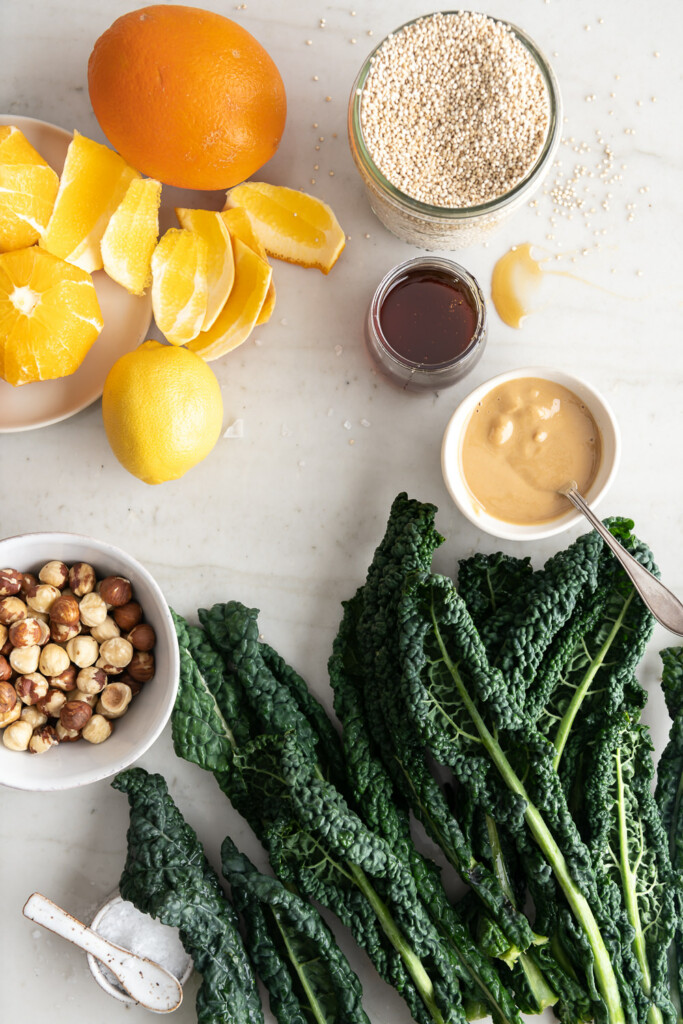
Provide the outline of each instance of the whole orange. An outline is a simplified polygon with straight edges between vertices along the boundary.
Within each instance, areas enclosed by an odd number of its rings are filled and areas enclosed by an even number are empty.
[[[284,129],[287,108],[284,84],[275,63],[257,40],[240,25],[218,14],[192,7],[160,4],[132,11],[118,18],[96,41],[88,63],[88,83],[92,107],[105,136],[126,161],[138,170],[169,185],[202,190],[226,189],[250,176],[275,153]]]

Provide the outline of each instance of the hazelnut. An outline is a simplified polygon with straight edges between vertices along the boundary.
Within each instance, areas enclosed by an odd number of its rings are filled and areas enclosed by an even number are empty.
[[[128,603],[113,609],[113,617],[123,632],[128,632],[134,628],[142,619],[142,607],[137,601],[130,601]]]
[[[90,631],[90,635],[94,637],[100,644],[108,640],[119,636],[121,631],[120,628],[114,619],[108,615],[105,619],[102,624],[94,627]]]
[[[27,617],[14,623],[9,627],[8,638],[14,647],[26,647],[34,645],[41,646],[46,643],[49,638],[50,632],[46,624],[40,620],[32,617]]]
[[[28,572],[23,574],[21,585],[21,592],[25,597],[32,588],[38,585],[38,577],[32,573]]]
[[[88,705],[94,709],[98,701],[99,697],[99,693],[88,693],[77,689],[69,694],[69,699],[75,701],[80,701]]]
[[[152,650],[156,642],[156,637],[155,632],[152,626],[146,623],[139,623],[127,634],[127,638],[130,642],[135,650],[146,652]]]
[[[115,682],[107,685],[100,695],[99,701],[96,709],[97,713],[109,718],[117,718],[122,716],[127,710],[132,698],[132,693],[130,689],[125,683]]]
[[[143,651],[135,651],[131,660],[127,667],[129,673],[134,680],[143,683],[147,682],[153,678],[155,671],[155,660],[153,654]]]
[[[28,722],[19,719],[7,726],[3,733],[3,743],[9,750],[22,751],[27,749],[33,732],[32,728]]]
[[[51,584],[40,583],[36,586],[31,588],[26,597],[27,604],[32,609],[39,612],[49,612],[52,606],[60,595],[59,589]]]
[[[113,726],[111,722],[101,714],[94,714],[91,719],[87,722],[82,731],[82,735],[85,740],[95,744],[102,742],[110,736],[113,730]]]
[[[0,570],[0,597],[8,596],[12,596],[20,593],[23,574],[14,569],[8,568]]]
[[[43,753],[59,743],[57,733],[53,727],[47,725],[35,731],[29,740],[28,749],[31,753]]]
[[[46,714],[36,705],[20,705],[21,709],[20,719],[27,721],[34,730],[41,727],[46,724],[48,719]]]
[[[17,702],[17,694],[14,686],[10,682],[2,681],[0,684],[0,714],[4,714],[13,709]]]
[[[16,692],[24,704],[31,705],[37,704],[41,698],[45,697],[48,691],[48,683],[46,678],[38,672],[32,672],[21,676],[17,679],[15,684]]]
[[[10,651],[9,660],[11,666],[18,674],[28,674],[36,671],[38,667],[41,650],[36,644],[28,647],[14,648]]]
[[[60,712],[59,720],[64,729],[80,731],[92,716],[92,709],[89,704],[84,701],[78,700],[70,700],[65,703]]]
[[[55,731],[59,742],[74,742],[80,739],[81,735],[80,730],[66,728],[62,725],[61,721],[57,721],[55,725]]]
[[[101,596],[94,592],[90,592],[81,599],[79,607],[81,622],[85,625],[91,627],[97,626],[102,624],[107,616],[107,605]]]
[[[61,594],[51,607],[49,613],[51,623],[55,623],[63,625],[75,625],[79,623],[80,616],[79,611],[79,604],[74,596],[66,594]]]
[[[67,584],[69,573],[68,567],[62,561],[54,560],[45,564],[39,571],[38,576],[40,582],[62,589]]]
[[[17,621],[24,618],[28,612],[27,605],[19,598],[15,596],[7,596],[0,599],[0,623],[8,626]]]
[[[129,686],[133,697],[137,696],[144,686],[144,683],[133,679],[130,675],[127,670],[124,670],[118,678],[116,682],[124,683]]]
[[[98,592],[107,605],[114,607],[122,606],[131,601],[132,595],[132,589],[130,581],[120,576],[108,576],[101,580],[97,587]]]
[[[96,583],[96,574],[94,568],[86,562],[76,562],[69,571],[69,585],[74,595],[81,597],[93,591]]]
[[[52,622],[49,627],[50,637],[55,643],[66,644],[71,639],[79,635],[82,632],[80,623],[72,624],[64,624]]]
[[[22,710],[23,706],[21,701],[17,701],[12,709],[4,713],[0,713],[0,729],[5,729],[8,725],[22,717]]]
[[[69,640],[66,645],[66,651],[71,661],[79,668],[83,668],[95,663],[98,657],[99,651],[99,646],[95,640],[89,636],[78,636]]]
[[[37,701],[36,706],[45,714],[50,718],[58,717],[61,710],[67,700],[66,694],[61,690],[54,688],[49,688],[46,694]]]
[[[62,647],[55,643],[48,643],[41,651],[39,662],[39,668],[41,673],[46,676],[57,676],[68,669],[70,663],[70,659],[66,650]]]
[[[5,656],[0,654],[0,681],[9,680],[12,675],[12,668],[9,662]]]
[[[0,648],[4,646],[8,639],[8,629],[7,625],[0,623]]]
[[[70,664],[68,668],[58,675],[53,675],[48,678],[48,682],[50,686],[67,692],[76,689],[76,666]]]
[[[119,636],[105,641],[100,645],[99,654],[99,660],[106,671],[108,667],[119,671],[125,667],[131,662],[134,652],[132,644],[124,638]]]
[[[77,677],[77,686],[80,691],[87,694],[99,694],[104,688],[107,683],[107,675],[102,669],[95,666],[89,666],[80,670]]]
[[[8,658],[12,650],[12,646],[11,642],[7,639],[4,644],[0,650],[0,654]]]

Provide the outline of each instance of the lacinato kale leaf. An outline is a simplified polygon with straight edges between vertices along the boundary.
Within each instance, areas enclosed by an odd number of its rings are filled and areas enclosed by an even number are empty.
[[[254,973],[239,933],[237,915],[224,894],[217,876],[209,864],[196,834],[184,820],[169,794],[161,775],[150,775],[141,768],[131,768],[117,775],[111,785],[128,795],[130,810],[127,857],[119,885],[121,895],[140,910],[179,930],[181,939],[203,980],[197,995],[196,1006],[198,1024],[263,1024],[263,1015]]]
[[[675,942],[670,951],[670,984],[671,996],[678,1014],[678,1021],[683,1020],[683,647],[666,648],[661,652],[662,666],[662,686],[671,722],[669,740],[659,762],[655,795],[662,819],[674,872],[672,885],[678,916]]]
[[[280,1024],[370,1024],[362,1004],[362,986],[319,913],[312,905],[287,888],[277,879],[260,873],[243,853],[239,852],[230,838],[226,837],[221,848],[222,870],[231,887],[233,900],[245,923],[245,941],[259,976],[269,991],[270,1006]]]

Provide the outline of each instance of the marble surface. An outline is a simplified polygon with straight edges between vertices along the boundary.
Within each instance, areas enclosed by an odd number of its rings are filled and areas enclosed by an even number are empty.
[[[374,285],[390,266],[418,253],[389,234],[372,215],[347,149],[345,118],[350,86],[366,54],[387,31],[433,7],[425,0],[324,3],[251,0],[246,4],[210,5],[241,22],[271,51],[284,76],[290,106],[283,143],[262,177],[313,192],[332,204],[349,238],[346,249],[329,277],[284,264],[274,266],[278,300],[273,320],[236,352],[213,364],[222,386],[227,426],[239,417],[245,423],[242,439],[222,439],[208,459],[180,481],[151,488],[131,477],[116,462],[105,439],[99,403],[56,426],[0,437],[0,532],[5,536],[29,530],[75,530],[109,539],[145,562],[177,611],[191,616],[196,607],[232,597],[261,609],[261,631],[330,706],[326,663],[344,599],[360,584],[395,495],[402,490],[439,506],[438,526],[446,538],[435,565],[446,572],[475,549],[529,553],[537,565],[580,531],[533,545],[498,542],[469,525],[452,507],[440,475],[439,452],[442,432],[457,402],[472,386],[501,371],[528,364],[551,364],[585,377],[606,395],[622,427],[623,455],[620,471],[601,512],[633,517],[637,532],[652,546],[666,581],[683,595],[683,478],[680,473],[682,264],[683,140],[677,121],[683,98],[679,56],[683,47],[683,6],[675,0],[662,0],[648,8],[631,0],[484,0],[478,8],[523,25],[552,59],[564,98],[564,145],[538,204],[519,211],[487,244],[456,254],[489,293],[492,265],[512,245],[530,242],[559,257],[552,268],[571,276],[546,277],[536,309],[518,330],[504,326],[492,308],[488,348],[471,377],[441,394],[405,395],[376,376],[364,351],[361,325]],[[146,1011],[117,1005],[91,981],[83,955],[21,918],[22,903],[36,888],[84,920],[115,887],[124,860],[127,802],[104,782],[83,790],[48,795],[0,791],[0,829],[4,882],[0,895],[0,946],[7,969],[0,999],[3,1020],[33,1020],[48,1010],[52,1024],[93,1019],[112,1023],[146,1019]],[[0,112],[37,117],[102,140],[88,97],[85,66],[96,37],[132,4],[116,0],[3,0],[0,40]],[[226,831],[263,865],[258,846],[208,775],[174,757],[168,730],[140,763],[165,775],[174,797],[204,842],[213,864]],[[342,941],[365,984],[367,1010],[375,1024],[410,1020],[398,996],[381,983],[342,932]],[[639,670],[652,695],[647,714],[660,744],[666,732],[658,688],[659,650],[674,639],[658,627]],[[578,167],[583,211],[556,213],[549,190],[558,176],[571,177]],[[192,989],[174,1021],[194,1021]],[[178,197],[168,189],[164,200],[168,224]],[[605,174],[605,146],[613,152],[613,170]],[[219,209],[220,194],[207,199]]]

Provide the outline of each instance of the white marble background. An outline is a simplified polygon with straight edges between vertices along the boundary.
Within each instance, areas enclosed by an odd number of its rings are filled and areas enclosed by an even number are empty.
[[[447,539],[435,563],[446,572],[473,550],[523,550],[481,534],[451,507],[438,467],[441,434],[460,396],[499,371],[533,363],[556,365],[587,378],[607,395],[622,426],[622,468],[601,512],[629,516],[654,550],[666,581],[683,595],[681,432],[683,143],[680,129],[683,5],[674,0],[482,0],[478,8],[522,25],[552,58],[565,102],[565,139],[554,174],[570,174],[575,164],[585,165],[589,216],[555,217],[549,195],[517,214],[489,244],[457,254],[488,291],[492,266],[511,245],[528,241],[564,256],[555,265],[577,276],[547,279],[541,307],[517,331],[504,326],[492,309],[489,348],[470,379],[441,394],[416,397],[397,392],[374,374],[363,350],[362,322],[374,285],[390,266],[417,253],[382,229],[367,204],[346,143],[346,105],[353,78],[368,52],[389,30],[433,7],[424,0],[330,3],[253,1],[209,6],[239,21],[270,50],[285,79],[290,109],[283,144],[262,177],[315,193],[331,203],[350,239],[330,277],[283,264],[274,266],[279,301],[272,321],[243,347],[214,365],[222,386],[227,423],[243,418],[244,438],[221,440],[209,458],[182,480],[152,489],[128,475],[113,458],[102,429],[99,403],[58,426],[0,437],[0,536],[33,530],[76,530],[108,538],[145,562],[179,613],[232,597],[261,609],[261,630],[329,706],[326,663],[343,601],[361,581],[398,491],[439,505],[438,526]],[[0,997],[3,1020],[144,1020],[147,1011],[114,1004],[91,980],[83,956],[20,917],[24,899],[36,888],[85,920],[117,883],[125,850],[126,801],[104,782],[79,791],[50,795],[0,791],[2,869],[0,943],[5,971]],[[118,15],[136,5],[116,0],[3,0],[0,10],[0,111],[40,118],[102,140],[87,97],[86,65],[94,40]],[[215,864],[225,831],[262,863],[258,849],[209,776],[175,758],[167,731],[141,762],[148,769],[161,772]],[[375,1024],[409,1021],[407,1010],[343,937],[366,988],[366,1007]],[[642,665],[641,677],[653,691],[649,715],[660,743],[666,730],[658,689],[658,650],[674,639],[658,628]],[[612,148],[619,179],[608,187],[600,176],[601,138]],[[579,532],[523,549],[538,564]],[[179,1023],[195,1020],[190,996],[173,1019]]]

